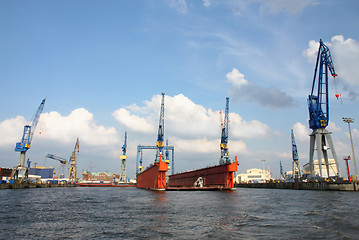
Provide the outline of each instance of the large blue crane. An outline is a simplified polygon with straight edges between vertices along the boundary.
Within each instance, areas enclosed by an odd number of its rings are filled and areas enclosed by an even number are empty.
[[[325,45],[320,38],[319,46],[314,75],[311,93],[308,97],[309,118],[309,127],[314,130],[321,128],[326,128],[328,124],[329,120],[329,112],[328,89],[328,70],[334,78],[338,75],[335,72],[329,48]]]
[[[229,161],[228,139],[229,125],[229,116],[228,118],[229,112],[229,97],[226,97],[226,105],[225,112],[224,121],[221,125],[221,144],[220,142],[221,155],[219,163],[222,164],[223,164]],[[222,121],[222,116],[221,119]]]
[[[25,125],[21,142],[17,142],[15,146],[15,150],[16,152],[20,152],[20,162],[18,166],[14,167],[13,171],[12,172],[11,178],[15,179],[19,179],[19,174],[21,171],[22,175],[22,179],[25,180],[28,178],[28,167],[25,166],[25,158],[27,150],[30,148],[33,136],[37,125],[41,114],[43,110],[46,99],[46,96],[42,101],[31,121],[30,125]]]
[[[334,146],[332,141],[331,134],[326,128],[329,122],[329,108],[328,85],[328,73],[330,72],[333,78],[337,76],[334,67],[331,55],[328,47],[327,47],[320,38],[316,63],[313,80],[311,93],[308,97],[309,123],[309,128],[313,130],[310,136],[310,146],[309,161],[311,173],[311,177],[324,177],[322,170],[322,165],[324,165],[326,169],[326,177],[329,177],[334,174],[336,178],[340,176],[339,165]],[[315,149],[317,152],[319,173],[315,171],[313,156]],[[328,149],[331,150],[335,163],[329,162],[328,153]],[[334,173],[330,172],[330,169],[334,169]],[[324,158],[324,164],[321,163]]]
[[[164,139],[164,101],[165,93],[162,93],[161,107],[160,114],[159,125],[158,130],[157,143],[156,145],[157,147],[156,162],[158,162],[161,155],[161,159],[163,157]]]

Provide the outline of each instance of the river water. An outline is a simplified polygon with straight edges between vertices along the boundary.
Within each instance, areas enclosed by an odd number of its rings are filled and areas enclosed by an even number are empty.
[[[235,192],[217,191],[191,191],[155,192],[147,190],[132,188],[77,188],[8,189],[0,191],[0,239],[359,239],[359,192],[316,191],[268,189],[254,189],[238,188]]]

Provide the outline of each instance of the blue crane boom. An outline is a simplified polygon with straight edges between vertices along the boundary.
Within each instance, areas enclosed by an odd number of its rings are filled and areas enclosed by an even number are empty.
[[[47,154],[46,157],[47,158],[59,161],[60,163],[65,165],[66,163],[67,165],[68,160],[61,157],[56,156],[52,154]]]
[[[292,157],[293,161],[298,161],[299,159],[298,155],[297,146],[295,140],[294,134],[293,132],[293,128],[291,131],[292,150]]]
[[[17,152],[26,152],[30,147],[34,133],[40,117],[41,112],[42,113],[46,99],[47,98],[44,98],[41,103],[34,116],[32,120],[31,121],[31,125],[25,125],[21,142],[16,143],[15,150]]]
[[[157,151],[156,161],[159,161],[159,157],[161,154],[161,156],[163,155],[164,139],[164,101],[165,93],[162,93],[161,107],[160,114],[159,125],[158,130],[157,143],[156,145],[158,150]]]
[[[225,111],[224,122],[222,126],[221,133],[221,142],[220,146],[221,152],[220,164],[222,164],[228,161],[229,159],[228,141],[229,123],[229,97],[226,97],[226,106]]]
[[[46,96],[42,101],[34,116],[31,121],[31,124],[27,125],[25,125],[21,142],[17,142],[15,146],[15,150],[16,152],[20,152],[20,160],[19,165],[15,166],[12,171],[11,178],[14,179],[18,179],[22,178],[25,182],[28,178],[28,167],[25,166],[25,158],[27,150],[30,148],[33,136],[37,125],[41,114],[43,110],[46,99]],[[20,177],[19,175],[20,172]]]
[[[329,122],[329,112],[328,89],[328,70],[334,78],[338,75],[335,72],[329,48],[325,45],[321,39],[320,39],[318,52],[311,93],[308,97],[309,118],[309,127],[313,130],[322,128],[326,128]],[[318,80],[316,82],[317,76]]]

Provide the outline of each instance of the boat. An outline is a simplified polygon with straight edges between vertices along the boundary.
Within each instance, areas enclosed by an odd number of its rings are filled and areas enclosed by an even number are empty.
[[[158,162],[156,162],[151,166],[147,169],[137,175],[137,183],[136,187],[139,188],[161,191],[166,190],[166,173],[168,169],[168,162],[162,161],[161,157],[160,157]]]

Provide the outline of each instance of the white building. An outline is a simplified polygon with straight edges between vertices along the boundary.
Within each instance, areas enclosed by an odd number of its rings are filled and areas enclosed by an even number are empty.
[[[336,164],[334,159],[328,159],[329,172],[329,176],[337,176],[338,171],[338,167]],[[321,162],[322,172],[322,176],[323,178],[327,178],[328,177],[327,168],[324,159],[324,157]],[[320,172],[319,167],[318,160],[314,160],[313,162],[314,166],[314,172],[315,176],[320,176]],[[310,168],[310,164],[308,163],[303,166],[304,172],[305,174],[309,174],[311,173]]]
[[[235,179],[236,183],[251,183],[256,182],[260,183],[270,181],[271,179],[271,175],[270,171],[266,170],[265,170],[253,168],[248,170],[247,169],[247,173],[237,175],[237,176]]]

